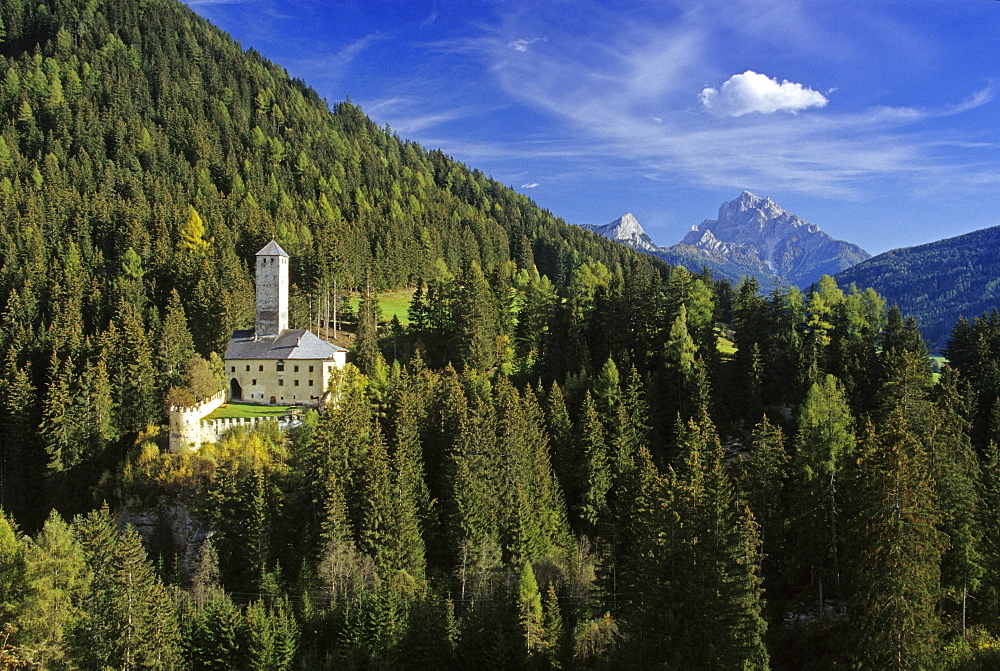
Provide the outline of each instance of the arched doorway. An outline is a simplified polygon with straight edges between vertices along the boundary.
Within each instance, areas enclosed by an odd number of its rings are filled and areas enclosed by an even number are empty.
[[[275,405],[277,401],[276,402],[276,397],[272,396],[270,398],[270,404]]]
[[[240,385],[237,379],[232,378],[230,384],[230,401],[238,401],[242,400],[242,390]]]

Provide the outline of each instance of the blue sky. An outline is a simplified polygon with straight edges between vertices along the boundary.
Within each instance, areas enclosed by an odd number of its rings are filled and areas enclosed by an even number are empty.
[[[658,244],[670,245],[745,189],[767,197],[838,238],[853,241],[873,253],[928,242],[1000,223],[1000,3],[987,0],[860,0],[820,1],[666,0],[617,2],[578,0],[475,2],[440,0],[188,0],[193,10],[308,83],[332,104],[349,97],[380,125],[388,124],[402,137],[438,149],[522,192],[571,224],[604,224],[631,210]]]

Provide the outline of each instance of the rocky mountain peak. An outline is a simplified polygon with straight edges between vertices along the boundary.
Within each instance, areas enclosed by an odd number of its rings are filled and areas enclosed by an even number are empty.
[[[742,276],[753,275],[765,286],[774,280],[807,287],[825,274],[833,274],[868,258],[869,254],[856,245],[833,239],[818,227],[783,209],[773,200],[744,190],[738,197],[721,205],[716,220],[706,220],[692,227],[680,243],[671,247],[659,247],[653,242],[631,212],[604,226],[583,226],[588,229],[638,250],[659,256],[676,265],[683,265],[696,272],[707,267],[719,277],[725,277],[735,282]]]
[[[583,226],[602,236],[622,243],[642,251],[654,252],[659,249],[645,231],[632,213],[627,213],[618,219],[603,226]]]

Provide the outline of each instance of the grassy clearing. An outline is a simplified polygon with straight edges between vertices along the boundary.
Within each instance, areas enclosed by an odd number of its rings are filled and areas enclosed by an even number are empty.
[[[717,348],[720,353],[727,355],[734,355],[736,352],[736,348],[733,342],[724,336],[718,336],[717,341]]]
[[[399,322],[404,325],[408,325],[408,311],[415,289],[405,289],[401,290],[389,292],[376,295],[381,311],[381,316],[383,321],[390,321],[394,315],[398,318]],[[360,296],[352,296],[351,301],[352,309],[356,311],[360,300]]]
[[[278,417],[293,414],[299,411],[299,406],[269,406],[244,403],[225,403],[203,419],[218,419],[264,417]]]

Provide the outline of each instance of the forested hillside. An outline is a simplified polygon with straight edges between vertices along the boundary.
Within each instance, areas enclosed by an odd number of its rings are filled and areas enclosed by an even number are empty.
[[[314,93],[172,1],[3,3],[0,72],[0,202],[4,248],[0,270],[0,449],[0,665],[38,668],[347,669],[677,669],[994,668],[1000,643],[1000,455],[997,451],[1000,327],[995,316],[959,324],[948,352],[954,363],[935,381],[917,324],[870,290],[845,292],[827,276],[811,292],[721,281],[663,264],[560,222],[487,177],[379,129],[348,103],[329,111]],[[336,380],[335,400],[285,435],[270,423],[178,456],[165,450],[164,400],[179,389],[198,397],[217,388],[218,353],[233,327],[249,324],[253,301],[251,255],[273,235],[293,257],[293,323],[307,324],[311,300],[336,287],[416,285],[408,326],[379,324],[370,291],[358,307],[354,357]],[[731,355],[716,346],[721,329],[736,345]]]
[[[916,318],[926,339],[934,350],[943,348],[959,316],[970,320],[1000,305],[1000,257],[995,251],[1000,248],[1000,227],[994,227],[915,247],[894,250],[881,254],[837,274],[836,281],[846,286],[854,283],[862,287],[874,287],[891,303],[897,303],[904,313]]]
[[[398,287],[419,279],[440,279],[473,263],[487,269],[514,258],[521,267],[536,267],[563,288],[573,267],[586,260],[613,266],[634,255],[613,243],[560,223],[519,195],[437,152],[428,151],[373,125],[356,107],[342,102],[332,111],[310,89],[251,51],[244,53],[232,40],[177,2],[7,2],[0,6],[0,206],[3,216],[0,274],[0,346],[6,414],[2,475],[0,503],[36,526],[55,495],[72,510],[92,504],[88,488],[123,455],[121,444],[164,417],[164,398],[172,386],[183,385],[194,351],[204,358],[223,351],[233,330],[253,322],[252,254],[273,236],[293,257],[292,326],[306,325],[311,297],[351,287]]]

